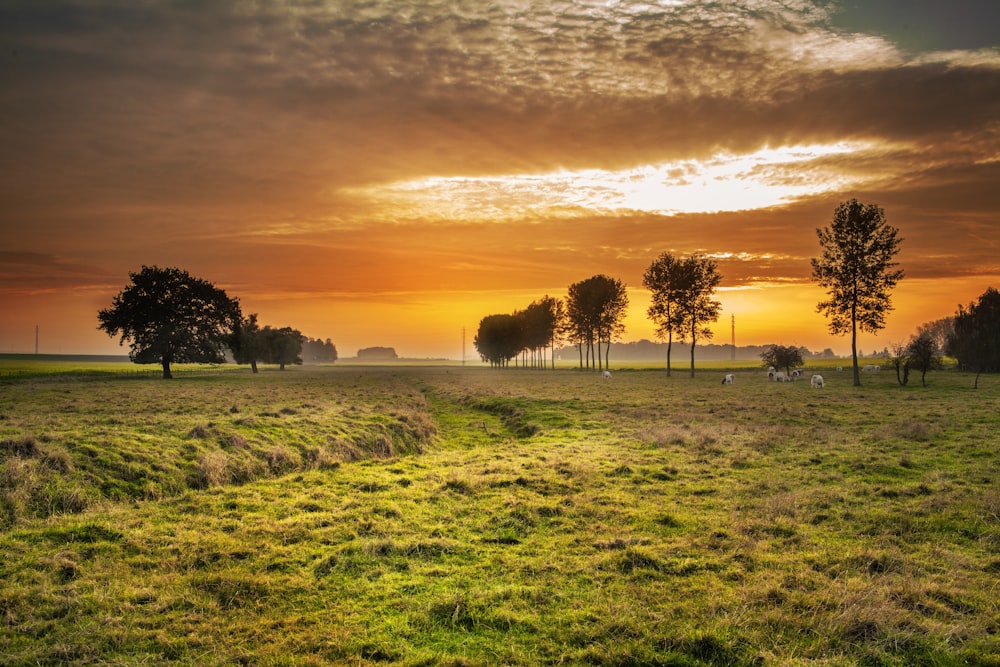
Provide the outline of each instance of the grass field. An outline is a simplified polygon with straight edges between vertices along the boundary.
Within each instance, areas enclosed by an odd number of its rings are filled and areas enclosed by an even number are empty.
[[[0,664],[589,665],[1000,665],[1000,380],[948,371],[929,374],[929,387],[899,387],[891,373],[865,375],[863,388],[852,387],[850,373],[825,368],[826,389],[768,382],[761,369],[740,364],[735,386],[720,385],[724,365],[702,368],[692,380],[680,364],[670,379],[659,369],[617,370],[611,380],[578,370],[534,371],[417,365],[339,366],[261,372],[200,370],[170,380],[61,368],[0,377]]]

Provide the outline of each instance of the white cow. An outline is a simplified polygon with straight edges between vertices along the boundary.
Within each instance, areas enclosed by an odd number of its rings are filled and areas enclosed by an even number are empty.
[[[722,384],[734,384],[735,378],[734,374],[726,374],[723,379]]]
[[[876,367],[873,365],[870,364],[862,366],[862,370],[864,372],[874,372]]]
[[[787,382],[791,381],[784,371],[778,371],[774,373],[774,381],[779,382]]]
[[[606,380],[611,379],[612,376],[610,371],[609,370],[605,370],[602,374],[602,378]]]
[[[841,372],[843,371],[843,367],[841,366],[837,366],[836,369],[837,372]]]
[[[814,374],[811,379],[811,388],[824,388],[824,380],[822,376],[818,374]]]
[[[798,378],[802,376],[804,372],[802,369],[796,369],[791,372],[792,379],[793,378]]]

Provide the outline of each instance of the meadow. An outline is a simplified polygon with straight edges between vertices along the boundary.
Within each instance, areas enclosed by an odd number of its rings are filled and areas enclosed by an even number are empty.
[[[827,387],[770,383],[760,367],[737,365],[735,385],[721,385],[725,363],[697,370],[620,369],[607,381],[593,371],[507,369],[432,365],[336,366],[261,371],[201,368],[166,382],[153,376],[47,367],[0,378],[0,664],[389,665],[1000,665],[1000,379],[986,375],[974,391],[971,376],[952,370],[928,374],[928,386],[899,387],[892,372],[866,375],[858,389],[848,373],[822,368]]]

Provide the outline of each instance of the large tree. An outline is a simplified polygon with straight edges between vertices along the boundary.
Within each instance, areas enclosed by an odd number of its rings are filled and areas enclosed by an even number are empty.
[[[130,359],[139,364],[161,363],[164,378],[172,378],[170,367],[172,363],[223,363],[225,348],[230,345],[242,319],[238,300],[227,295],[225,291],[180,269],[142,266],[140,272],[130,273],[131,282],[115,297],[111,306],[98,312],[99,328],[112,336],[120,335],[120,344],[130,341]]]
[[[947,353],[957,359],[960,367],[977,370],[974,387],[978,388],[979,376],[983,371],[1000,371],[1000,292],[991,286],[979,298],[978,303],[970,303],[967,308],[959,305],[954,321],[954,329],[947,342]]]
[[[856,340],[858,331],[874,333],[884,328],[886,315],[892,310],[890,294],[892,289],[903,276],[903,270],[893,268],[899,264],[893,260],[898,253],[901,240],[896,229],[886,222],[884,212],[880,207],[851,200],[840,204],[835,211],[832,225],[816,230],[822,251],[821,258],[812,258],[812,278],[827,291],[829,299],[819,303],[816,310],[829,318],[829,329],[835,336],[850,333],[853,362],[854,386],[861,386]]]

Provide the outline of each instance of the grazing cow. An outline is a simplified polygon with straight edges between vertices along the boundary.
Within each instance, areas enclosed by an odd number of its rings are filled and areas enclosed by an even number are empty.
[[[611,379],[611,375],[610,371],[606,370],[602,372],[602,378],[606,380]]]
[[[722,380],[722,384],[734,384],[735,379],[734,374],[726,374]]]
[[[824,388],[824,380],[822,376],[818,374],[814,374],[811,379],[811,388]]]
[[[870,364],[866,365],[864,365],[862,369],[863,372],[874,372],[875,370],[875,366]]]
[[[841,372],[843,371],[843,367],[841,366],[837,366],[836,369],[837,372]]]
[[[779,382],[787,382],[791,381],[784,371],[778,371],[774,373],[774,381]]]
[[[802,376],[804,372],[802,369],[796,369],[791,372],[791,377],[794,378],[798,378]]]

